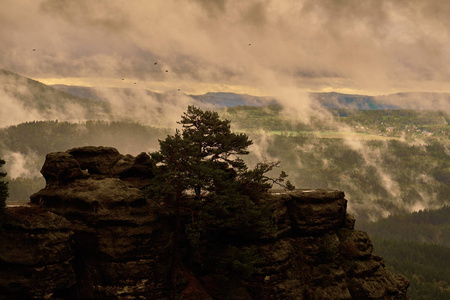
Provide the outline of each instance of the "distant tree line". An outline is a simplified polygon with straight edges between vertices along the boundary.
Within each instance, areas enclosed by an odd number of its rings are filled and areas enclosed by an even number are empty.
[[[440,208],[432,210],[428,209],[410,213],[394,214],[386,218],[373,222],[369,222],[362,220],[358,221],[357,227],[368,232],[372,235],[395,240],[402,240],[423,243],[435,244],[445,246],[450,248],[450,206],[446,205]]]

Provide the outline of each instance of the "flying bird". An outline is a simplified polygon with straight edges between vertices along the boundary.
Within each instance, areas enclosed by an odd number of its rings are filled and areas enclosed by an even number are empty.
[[[165,72],[169,72],[167,69]]]
[[[33,47],[32,51],[36,51],[35,47],[34,49]]]
[[[156,65],[158,63],[156,62],[153,64]]]

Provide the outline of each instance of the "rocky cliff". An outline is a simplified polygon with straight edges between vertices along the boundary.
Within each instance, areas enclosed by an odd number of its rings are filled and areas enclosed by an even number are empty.
[[[135,157],[121,154],[113,148],[99,147],[84,147],[48,154],[41,172],[47,181],[46,187],[31,197],[31,207],[9,209],[5,224],[5,231],[0,234],[0,299],[169,299],[171,288],[170,267],[173,254],[170,246],[174,228],[174,212],[163,204],[146,199],[142,190],[152,176],[152,164],[149,156],[143,153]],[[217,268],[211,267],[208,272],[199,272],[194,263],[186,261],[179,272],[176,288],[179,298],[188,299],[407,299],[406,292],[409,283],[404,277],[387,272],[382,258],[372,255],[373,245],[365,232],[354,230],[355,220],[346,213],[346,200],[342,191],[297,190],[286,193],[272,193],[267,201],[272,203],[274,220],[278,230],[273,236],[254,241],[251,246],[257,249],[259,257],[256,273],[244,278],[223,273]],[[211,245],[212,255],[220,255],[225,250]],[[250,246],[244,243],[239,250],[245,252]]]

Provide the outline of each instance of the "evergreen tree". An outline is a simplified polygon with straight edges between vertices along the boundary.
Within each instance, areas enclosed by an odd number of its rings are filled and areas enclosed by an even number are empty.
[[[0,172],[0,229],[2,227],[3,221],[3,217],[5,212],[6,204],[6,200],[9,194],[8,193],[8,189],[7,182],[1,180],[3,178],[6,176],[6,173],[2,172]],[[5,163],[5,161],[4,160],[0,158],[0,169]]]
[[[245,238],[268,234],[273,228],[269,207],[259,202],[274,182],[281,184],[287,176],[283,171],[276,180],[265,175],[279,163],[260,163],[253,169],[249,169],[241,156],[249,153],[248,148],[253,142],[244,134],[231,132],[230,120],[221,120],[217,112],[203,110],[194,106],[189,106],[179,122],[183,128],[160,142],[160,150],[150,154],[156,164],[155,177],[148,193],[153,197],[158,197],[167,204],[175,206],[178,216],[181,209],[190,211],[193,218],[188,228],[192,234],[194,227],[204,233],[213,231],[226,235],[240,236]],[[286,187],[293,188],[288,181]]]
[[[281,184],[287,176],[283,171],[277,179],[269,178],[266,173],[276,167],[279,163],[260,163],[253,169],[249,169],[241,156],[249,153],[248,148],[252,143],[246,135],[232,132],[229,120],[221,120],[217,112],[203,110],[194,106],[190,106],[181,119],[182,130],[160,141],[160,150],[150,154],[155,164],[154,177],[147,191],[148,196],[175,210],[176,220],[176,227],[171,240],[173,248],[172,275],[172,289],[176,287],[176,275],[180,262],[180,244],[182,232],[194,249],[209,244],[229,246],[233,243],[270,235],[275,229],[272,219],[272,213],[268,202],[262,201],[268,190],[275,183]],[[288,181],[285,187],[294,188]]]

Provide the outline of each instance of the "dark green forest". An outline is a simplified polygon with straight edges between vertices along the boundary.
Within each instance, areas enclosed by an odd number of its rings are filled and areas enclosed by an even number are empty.
[[[401,274],[407,277],[410,282],[410,286],[408,289],[408,295],[412,300],[421,299],[450,299],[450,248],[438,245],[398,240],[385,239],[372,234],[371,239],[374,244],[374,254],[382,256],[385,260],[388,269],[397,274]]]
[[[396,214],[374,222],[369,222],[357,219],[356,228],[368,232],[374,245],[374,253],[383,257],[389,269],[396,273],[404,274],[412,283],[407,293],[413,299],[448,299],[450,294],[450,207],[447,205],[439,209],[429,209],[411,213]]]
[[[375,222],[369,222],[362,220],[358,222],[358,227],[363,230],[370,232],[372,235],[382,237],[386,239],[411,241],[411,242],[432,244],[444,246],[450,248],[450,206],[447,205],[435,210],[427,209],[416,212],[399,214],[395,214]]]
[[[296,185],[313,188],[339,189],[345,191],[348,198],[351,202],[350,207],[359,218],[371,219],[397,212],[408,211],[415,208],[420,209],[429,206],[439,207],[448,203],[450,192],[450,157],[444,145],[437,142],[427,145],[412,146],[406,142],[396,141],[357,141],[357,148],[349,146],[348,142],[342,139],[320,139],[307,136],[273,136],[267,147],[267,152],[270,156],[279,158]]]
[[[447,204],[450,193],[450,160],[446,144],[434,139],[429,144],[417,145],[397,140],[375,141],[358,141],[358,148],[351,147],[345,139],[331,138],[319,138],[308,134],[288,135],[263,135],[254,133],[249,135],[255,142],[254,147],[265,148],[260,152],[260,157],[253,156],[248,159],[250,164],[263,159],[281,161],[282,167],[289,174],[294,185],[307,188],[316,188],[337,189],[345,191],[350,202],[349,209],[360,219],[375,219],[386,214],[396,213],[409,210],[413,207],[421,208],[441,206]],[[63,151],[71,148],[88,145],[101,145],[117,147],[120,152],[135,154],[145,151],[150,152],[158,146],[158,139],[163,137],[171,130],[145,126],[134,123],[94,121],[75,123],[49,121],[25,123],[0,130],[0,138],[3,157],[8,157],[7,153],[19,153],[28,160],[24,166],[36,171],[32,174],[37,174],[48,152]],[[26,179],[15,178],[11,183],[11,200],[24,200],[25,190],[30,191],[43,182],[41,179]]]

